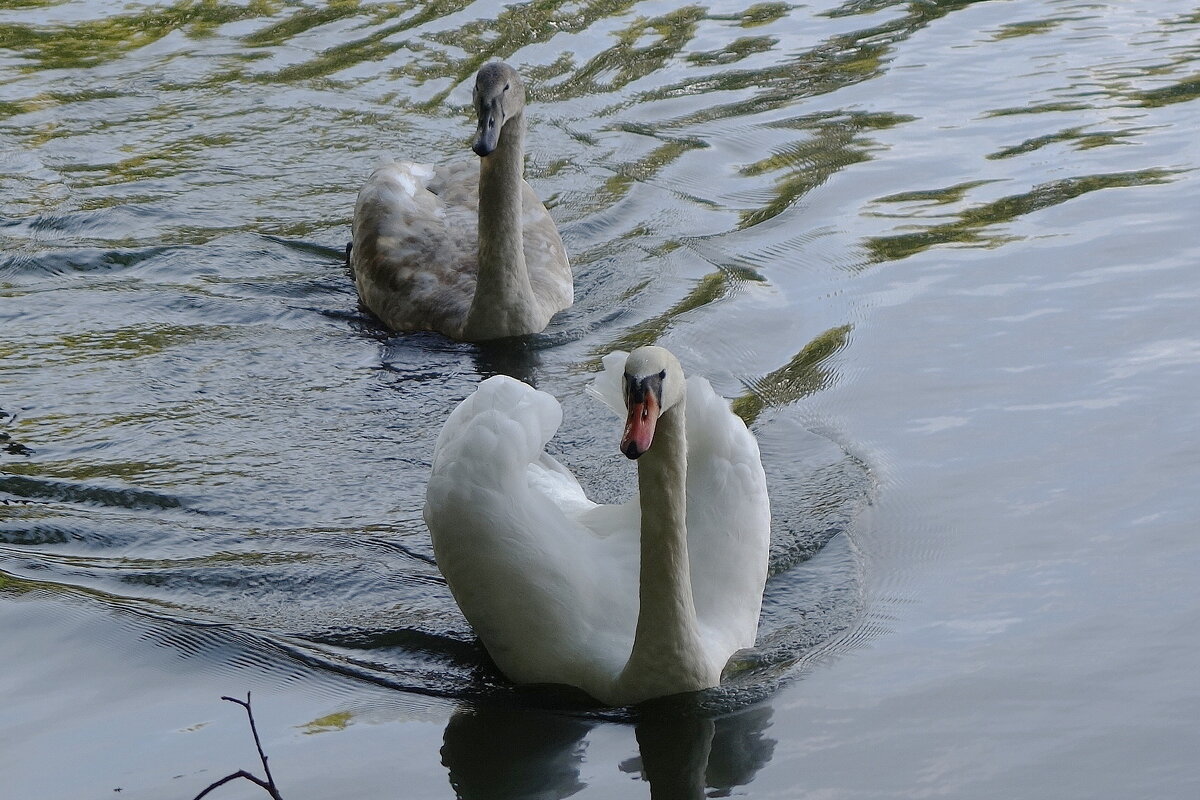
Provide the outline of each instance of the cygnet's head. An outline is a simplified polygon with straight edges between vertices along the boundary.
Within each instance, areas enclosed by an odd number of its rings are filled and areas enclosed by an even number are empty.
[[[685,392],[684,375],[678,360],[667,349],[657,346],[645,346],[635,350],[628,356],[625,367],[622,388],[628,415],[619,449],[630,459],[638,458],[651,448],[658,418],[682,400]]]
[[[478,72],[473,95],[473,102],[478,118],[478,126],[472,149],[479,156],[486,157],[496,149],[505,122],[519,115],[525,107],[525,88],[517,72],[508,64],[501,62],[492,62],[483,66]]]

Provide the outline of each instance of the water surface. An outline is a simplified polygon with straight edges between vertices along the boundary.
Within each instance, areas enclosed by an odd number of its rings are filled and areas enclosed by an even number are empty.
[[[1200,791],[1197,566],[1198,388],[1196,176],[1200,16],[1186,3],[1011,2],[705,3],[192,3],[21,2],[0,10],[0,607],[5,785],[37,797],[187,797],[255,759],[240,710],[216,698],[251,690],[273,770],[286,797],[628,797],[663,796],[840,797],[1189,797]],[[775,541],[760,640],[723,689],[630,712],[598,712],[553,694],[512,690],[491,668],[438,575],[420,513],[434,434],[450,410],[484,376],[510,373],[553,393],[567,420],[550,447],[598,500],[630,492],[633,470],[616,451],[614,421],[583,394],[603,352],[662,342],[726,396],[760,439],[772,497]],[[355,191],[379,158],[467,159],[471,76],[490,57],[514,63],[530,84],[528,178],[552,209],[575,265],[577,304],[537,337],[479,348],[428,335],[391,336],[360,310],[342,260]],[[223,796],[262,796],[245,782],[222,787]]]

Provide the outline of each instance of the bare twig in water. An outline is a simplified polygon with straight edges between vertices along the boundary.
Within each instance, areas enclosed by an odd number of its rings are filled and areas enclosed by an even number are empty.
[[[263,750],[251,707],[249,690],[245,701],[223,695],[220,699],[241,705],[246,711],[258,753],[266,776],[265,780],[245,770],[239,770],[211,784],[197,795],[193,800],[199,800],[217,788],[227,783],[240,778],[248,780],[264,789],[274,800],[283,800],[274,782],[268,763],[268,758]]]

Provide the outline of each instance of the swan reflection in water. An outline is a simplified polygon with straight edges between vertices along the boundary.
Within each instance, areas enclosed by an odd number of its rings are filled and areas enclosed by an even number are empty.
[[[472,354],[476,372],[482,379],[496,375],[507,375],[537,388],[541,362],[540,353],[529,338],[513,338],[494,342],[485,342],[475,345]]]
[[[586,787],[580,774],[585,757],[587,734],[602,720],[512,705],[485,704],[456,711],[446,726],[441,754],[457,797],[466,800],[514,800],[518,798],[568,798]],[[680,695],[643,703],[635,709],[635,733],[640,754],[621,762],[620,771],[637,775],[650,784],[650,796],[656,800],[689,800],[711,796],[725,796],[734,787],[748,785],[773,754],[776,741],[764,735],[773,714],[770,705],[761,704],[719,716],[700,709],[694,695]]]

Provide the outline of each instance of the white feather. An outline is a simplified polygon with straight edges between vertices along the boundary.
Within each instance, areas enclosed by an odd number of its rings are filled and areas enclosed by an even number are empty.
[[[517,683],[569,683],[608,703],[627,702],[613,687],[630,655],[638,620],[640,502],[637,496],[621,505],[598,505],[588,500],[575,478],[543,449],[562,421],[562,409],[553,397],[510,378],[499,376],[487,379],[453,411],[438,438],[424,512],[439,565],[463,611],[502,671]],[[687,538],[692,588],[704,653],[717,675],[733,652],[754,644],[766,572],[770,521],[765,479],[754,437],[704,379],[694,377],[686,380]],[[625,353],[610,354],[589,392],[624,416],[621,382]]]

